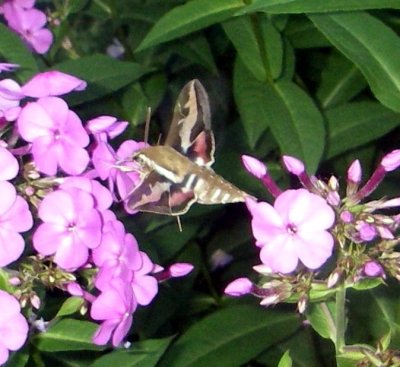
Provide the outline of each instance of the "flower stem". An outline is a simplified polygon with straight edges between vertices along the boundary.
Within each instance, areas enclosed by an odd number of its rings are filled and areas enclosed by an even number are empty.
[[[345,344],[345,330],[346,328],[345,313],[346,289],[344,285],[341,285],[338,289],[336,293],[336,321],[335,319],[336,327],[336,337],[335,343],[336,355],[341,353]]]

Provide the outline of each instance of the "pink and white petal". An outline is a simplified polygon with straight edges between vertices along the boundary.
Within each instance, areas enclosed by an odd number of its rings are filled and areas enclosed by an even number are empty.
[[[22,90],[26,96],[34,97],[38,98],[48,96],[56,96],[65,94],[73,90],[83,90],[86,86],[86,82],[71,75],[54,70],[50,71],[37,74],[26,83],[22,86]]]
[[[102,236],[101,229],[102,224],[101,221],[101,216],[97,210],[93,210],[85,216],[84,221],[81,219],[79,219],[79,228],[77,228],[75,232],[76,234],[74,242],[86,247],[93,249],[99,246],[101,241]]]
[[[23,237],[18,233],[14,231],[11,231],[0,228],[0,267],[3,267],[11,263],[16,260],[22,255],[25,245]]]
[[[34,50],[39,54],[43,54],[47,52],[50,48],[53,42],[53,36],[51,32],[47,29],[42,29],[35,31],[32,37],[31,37],[27,40]]]
[[[48,135],[52,135],[51,129],[55,126],[53,121],[43,106],[36,102],[30,102],[23,108],[19,116],[17,121],[19,133],[23,139],[29,142],[32,142],[39,137]]]
[[[66,240],[59,244],[54,257],[54,262],[60,267],[67,270],[70,269],[75,269],[86,264],[89,256],[89,252],[87,246],[81,244],[76,242],[71,242]]]
[[[7,349],[15,351],[22,347],[26,340],[29,328],[27,321],[22,314],[18,313],[9,319],[6,325],[3,324],[1,328],[1,335],[7,336],[3,340],[2,344],[6,346]]]
[[[41,254],[46,256],[54,254],[57,250],[58,247],[65,243],[70,245],[72,241],[71,236],[68,235],[64,226],[57,225],[49,223],[42,223],[36,230],[33,236],[32,242],[35,249]]]
[[[49,117],[53,122],[53,126],[58,128],[61,132],[68,118],[69,110],[68,105],[62,98],[56,97],[51,96],[47,97],[40,98],[37,102],[46,112]]]
[[[302,224],[302,229],[305,231],[314,231],[317,229],[325,230],[330,228],[334,224],[335,220],[335,213],[333,209],[328,205],[324,199],[318,197],[318,200],[314,200],[310,209],[307,214],[307,218]]]
[[[37,30],[41,28],[46,24],[47,20],[46,14],[37,9],[34,8],[23,11],[23,16],[21,17],[22,23],[22,28],[26,30],[30,30],[31,32]]]
[[[14,178],[17,174],[19,169],[19,165],[17,160],[12,153],[7,150],[9,149],[3,148],[5,147],[0,146],[0,180],[9,180]]]
[[[38,170],[43,173],[49,175],[57,175],[58,161],[57,162],[59,147],[54,141],[54,136],[44,136],[36,139],[35,140],[32,145],[32,153],[34,161]]]
[[[89,154],[85,149],[74,146],[64,141],[61,148],[58,152],[58,159],[60,167],[67,173],[73,175],[78,175],[82,173],[86,168],[90,160]]]
[[[11,318],[20,313],[21,308],[19,303],[16,298],[7,292],[2,290],[0,290],[0,307],[2,311],[0,314],[0,324],[4,324],[5,323]]]
[[[72,222],[74,222],[78,214],[75,205],[74,200],[71,194],[63,190],[58,190],[50,193],[45,197],[39,207],[38,211],[40,219],[46,222],[57,224],[65,229]]]
[[[1,191],[0,200],[0,221],[3,216],[7,213],[14,204],[16,200],[17,196],[15,187],[9,182],[7,181],[0,181],[0,193]]]
[[[129,332],[133,320],[132,315],[128,315],[130,316],[124,316],[123,320],[118,324],[114,331],[112,341],[113,346],[115,347],[119,346]]]
[[[113,288],[109,287],[99,295],[93,303],[91,309],[90,313],[91,317],[95,320],[99,320],[118,319],[126,312],[126,308],[120,294]]]
[[[143,258],[139,251],[138,242],[132,234],[128,233],[125,235],[125,239],[122,251],[122,255],[126,264],[128,264],[131,270],[139,270],[143,265]],[[151,269],[148,271],[151,271],[154,265],[151,263]]]
[[[100,345],[105,345],[109,341],[114,330],[117,324],[117,320],[107,320],[101,324],[95,333],[92,339],[95,344]]]
[[[144,306],[149,304],[153,299],[156,295],[158,291],[158,281],[152,276],[145,275],[143,276],[137,276],[132,283],[132,289],[134,293],[137,303]]]
[[[0,340],[0,365],[2,365],[8,360],[9,356],[9,350],[3,346],[2,342]],[[1,333],[1,329],[0,331]]]
[[[32,228],[33,224],[33,220],[31,212],[29,211],[29,207],[26,201],[21,196],[17,196],[15,201],[9,211],[3,215],[1,219],[2,227],[13,231],[20,232],[24,232]]]
[[[315,232],[298,233],[298,237],[297,252],[299,258],[303,264],[307,267],[311,269],[316,269],[323,265],[332,254],[334,244],[334,240],[332,236],[329,232],[325,231]]]
[[[261,262],[271,268],[273,272],[289,273],[295,270],[297,266],[298,262],[298,257],[294,245],[292,236],[284,235],[275,237],[273,241],[261,248],[260,255]]]
[[[81,147],[86,147],[89,143],[89,135],[83,127],[82,123],[79,117],[74,112],[70,110],[68,113],[63,132],[64,139],[73,145]]]

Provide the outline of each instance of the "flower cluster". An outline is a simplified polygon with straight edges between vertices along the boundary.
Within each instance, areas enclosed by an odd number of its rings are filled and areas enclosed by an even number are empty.
[[[8,330],[11,319],[17,325],[6,342],[0,344],[0,364],[8,359],[8,350],[17,350],[27,338],[28,326],[20,311],[18,300],[25,306],[39,308],[41,302],[35,291],[39,280],[43,286],[56,287],[83,299],[85,308],[90,305],[90,316],[101,324],[93,339],[96,344],[104,344],[111,340],[114,346],[119,345],[128,333],[132,322],[132,316],[138,306],[147,306],[158,292],[158,283],[173,277],[184,276],[192,270],[192,264],[175,264],[166,270],[151,261],[147,254],[141,251],[133,234],[127,233],[122,222],[118,220],[111,208],[113,201],[119,201],[113,192],[115,188],[120,198],[125,198],[140,180],[139,174],[128,167],[121,171],[119,165],[145,144],[131,140],[125,141],[115,152],[109,141],[122,133],[128,124],[110,116],[101,116],[84,123],[60,96],[75,90],[84,90],[86,82],[55,70],[36,75],[22,86],[11,79],[0,80],[0,189],[2,193],[0,201],[0,266],[5,267],[18,261],[20,271],[9,279],[14,288],[13,296],[0,290],[0,302],[4,314],[0,321],[0,328]],[[21,233],[31,231],[31,242],[26,242]],[[7,64],[0,64],[1,70],[8,70],[14,66]],[[27,258],[22,257],[24,251],[32,255]],[[108,187],[104,185],[103,181],[108,181]]]
[[[46,53],[49,49],[53,41],[53,35],[48,29],[44,28],[47,22],[46,14],[39,10],[34,8],[35,0],[4,0],[3,4],[0,7],[0,12],[6,21],[9,28],[19,35],[22,39],[31,49],[37,53],[42,54]]]
[[[275,200],[273,205],[248,199],[247,205],[252,217],[252,231],[260,252],[261,264],[254,267],[255,271],[262,275],[261,285],[254,284],[247,278],[236,279],[226,287],[225,293],[235,296],[251,293],[262,298],[261,305],[268,305],[283,301],[298,302],[299,311],[304,311],[307,302],[322,295],[327,295],[339,283],[347,287],[353,286],[367,278],[376,278],[378,282],[388,274],[400,280],[400,252],[395,250],[399,240],[396,236],[400,223],[398,214],[386,213],[385,210],[400,206],[400,198],[366,201],[367,197],[375,190],[387,173],[400,167],[400,150],[395,150],[384,156],[380,163],[368,181],[361,186],[362,169],[358,160],[354,161],[348,169],[346,190],[342,193],[337,179],[333,176],[325,182],[307,174],[303,163],[294,157],[284,156],[283,163],[288,172],[296,176],[303,187],[298,189],[282,191],[269,174],[265,165],[253,157],[243,156],[243,162],[246,169],[261,181]]]

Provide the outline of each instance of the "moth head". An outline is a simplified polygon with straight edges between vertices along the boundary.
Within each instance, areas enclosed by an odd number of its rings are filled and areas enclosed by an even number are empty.
[[[148,158],[143,152],[139,151],[135,153],[134,153],[132,157],[132,161],[136,163],[140,168],[150,167],[151,165],[151,163]]]

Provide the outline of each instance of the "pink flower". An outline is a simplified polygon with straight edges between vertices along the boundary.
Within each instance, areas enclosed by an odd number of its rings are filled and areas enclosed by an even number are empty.
[[[257,203],[250,199],[246,201],[248,208],[252,215],[252,229],[257,246],[261,247],[260,257],[262,262],[275,272],[289,273],[295,270],[300,260],[305,266],[311,269],[317,269],[330,257],[333,249],[334,241],[333,237],[327,230],[334,224],[335,214],[332,208],[322,198],[303,189],[297,190],[287,190],[277,197],[273,206],[263,202]]]
[[[55,71],[49,71],[37,74],[22,86],[22,91],[26,96],[38,98],[50,96],[57,96],[69,93],[74,90],[80,91],[85,89],[87,85],[85,81],[68,74],[54,70]]]
[[[97,275],[95,283],[97,288],[101,290],[114,278],[121,278],[126,282],[131,280],[133,276],[133,272],[140,269],[142,265],[142,258],[136,240],[131,233],[126,233],[123,224],[115,220],[106,223],[103,230],[102,240],[100,246],[93,250],[92,256],[94,264],[99,267],[99,272]]]
[[[0,81],[0,118],[3,117],[8,121],[14,121],[18,116],[20,112],[21,108],[19,107],[20,101],[24,96],[19,85],[14,80],[10,79],[5,79]]]
[[[192,264],[188,263],[175,263],[170,266],[168,270],[172,278],[173,277],[180,277],[184,276],[188,274],[192,271],[194,267]]]
[[[300,160],[294,157],[288,156],[283,156],[282,158],[285,166],[288,171],[289,172],[293,174],[298,176],[304,173],[305,172],[305,168],[304,163]]]
[[[44,28],[47,22],[46,14],[34,8],[29,9],[25,9],[15,2],[7,2],[3,4],[3,10],[4,16],[7,21],[10,28],[20,35],[23,40],[34,50],[39,54],[43,54],[47,52],[53,41],[53,35],[49,30]]]
[[[93,319],[103,321],[93,337],[93,342],[98,345],[105,345],[112,337],[112,344],[115,346],[119,346],[127,334],[132,324],[132,314],[136,309],[137,305],[132,293],[132,288],[121,280],[117,278],[110,282],[107,286],[92,304],[90,314]]]
[[[0,184],[0,246],[0,266],[3,267],[18,259],[21,255],[24,249],[24,240],[20,233],[29,230],[33,224],[33,220],[28,205],[24,199],[16,194],[16,190],[12,184],[6,181],[1,181]]]
[[[381,165],[385,170],[387,172],[393,171],[393,170],[397,169],[400,165],[400,149],[397,149],[387,154],[382,158]]]
[[[373,277],[385,277],[385,274],[382,265],[376,261],[371,261],[373,260],[366,262],[364,265],[363,271],[366,276]]]
[[[89,156],[85,148],[89,142],[89,137],[83,127],[80,119],[73,111],[69,110],[66,102],[59,98],[55,97],[44,97],[35,102],[28,103],[22,110],[18,120],[18,126],[21,137],[27,141],[32,143],[32,150],[33,158],[38,170],[49,175],[56,175],[58,165],[68,174],[75,175],[82,173],[85,169],[89,161]]]
[[[62,269],[73,269],[83,265],[88,261],[89,250],[99,246],[101,239],[101,227],[102,225],[100,213],[95,209],[95,201],[92,195],[82,190],[72,188],[68,190],[57,190],[47,195],[40,204],[38,212],[39,218],[44,222],[37,229],[33,236],[33,244],[36,250],[41,254],[46,256],[55,254],[54,260]]]
[[[17,350],[22,347],[26,340],[29,330],[27,321],[21,313],[21,309],[19,303],[13,296],[2,290],[0,290],[0,307],[1,311],[0,316],[0,334],[3,336],[0,340],[0,365],[4,364],[8,359],[10,350],[13,351]]]

